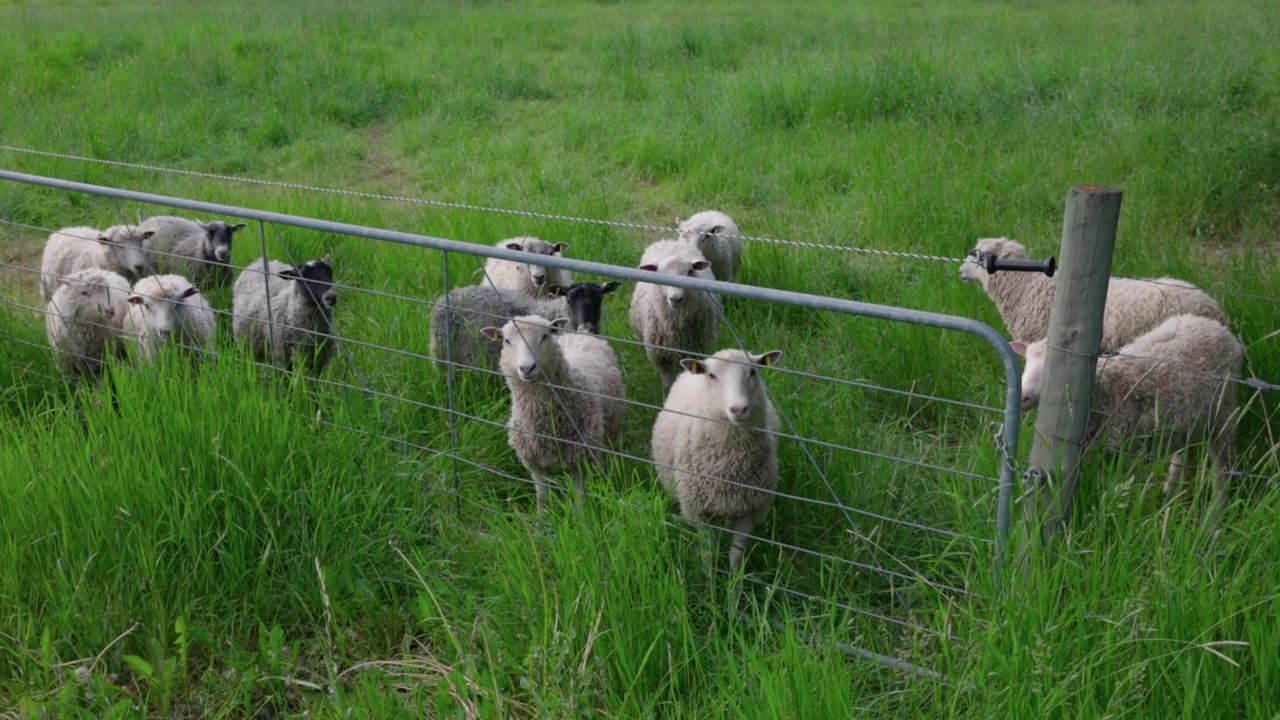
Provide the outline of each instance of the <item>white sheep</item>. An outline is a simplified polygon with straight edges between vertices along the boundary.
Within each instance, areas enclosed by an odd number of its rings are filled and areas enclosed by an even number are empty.
[[[483,285],[512,289],[532,297],[536,297],[547,294],[547,288],[554,286],[568,287],[572,282],[570,271],[550,268],[537,264],[537,256],[559,256],[570,246],[565,243],[550,243],[535,237],[516,237],[497,242],[496,247],[525,252],[530,255],[530,262],[523,263],[491,258],[485,263]]]
[[[1244,348],[1227,327],[1219,321],[1185,313],[1168,319],[1117,350],[1119,354],[1098,358],[1088,435],[1114,450],[1163,448],[1174,451],[1165,491],[1175,493],[1185,473],[1187,448],[1207,440],[1209,456],[1215,467],[1214,488],[1219,500],[1224,500],[1237,420],[1237,391],[1231,380],[1240,376]],[[1022,381],[1022,406],[1025,411],[1039,404],[1048,342],[1043,340],[1029,345],[1019,342],[1010,343],[1026,360]]]
[[[118,316],[123,313],[124,302],[130,292],[128,281],[119,274],[98,268],[73,271],[54,292],[46,308],[46,328],[49,345],[55,352],[55,365],[64,376],[71,379],[89,375],[96,381],[100,378],[102,364],[108,356],[122,357],[124,353],[119,334]]]
[[[162,346],[170,342],[192,351],[196,361],[212,353],[216,330],[216,317],[208,302],[195,286],[187,279],[177,275],[152,275],[136,282],[127,301],[127,310],[122,319],[121,330],[123,335],[137,344],[140,358],[152,363],[158,355]]]
[[[1023,245],[1006,238],[980,239],[961,264],[959,271],[960,279],[967,282],[979,282],[988,296],[994,301],[1012,338],[1023,343],[1031,343],[1047,337],[1050,311],[1056,286],[1055,279],[1036,273],[1005,271],[989,274],[984,265],[986,256],[993,253],[1002,259],[1029,259]],[[1166,277],[1151,281],[1112,277],[1110,281],[1104,311],[1101,350],[1113,350],[1133,340],[1165,319],[1180,314],[1199,315],[1226,324],[1228,320],[1218,303],[1202,290],[1185,281]]]
[[[242,271],[233,286],[233,336],[239,341],[248,341],[258,360],[270,359],[276,366],[291,369],[297,361],[305,362],[314,374],[319,374],[329,362],[335,350],[333,319],[338,297],[334,288],[330,254],[323,258],[292,266],[263,257]]]
[[[615,281],[600,285],[588,282],[576,283],[566,289],[556,285],[548,288],[551,298],[533,298],[511,289],[479,285],[457,288],[436,300],[431,319],[429,355],[437,361],[445,361],[446,351],[451,352],[453,362],[459,366],[498,368],[500,345],[480,339],[479,329],[487,325],[497,326],[514,317],[525,315],[538,315],[551,320],[563,317],[570,319],[568,328],[599,335],[603,296],[616,290],[620,283]]]
[[[630,319],[637,337],[645,346],[647,356],[661,378],[664,394],[669,390],[679,371],[681,352],[707,354],[713,349],[718,338],[721,307],[718,297],[710,293],[648,283],[637,283],[631,300]],[[639,267],[644,270],[670,275],[713,279],[711,265],[693,245],[673,240],[653,242],[644,252]]]
[[[580,332],[560,333],[569,321],[562,318],[551,321],[531,315],[514,318],[502,327],[484,327],[481,332],[492,341],[501,343],[500,365],[511,394],[512,410],[508,425],[508,442],[535,483],[538,512],[544,511],[551,472],[569,471],[579,495],[585,497],[584,478],[587,466],[605,445],[615,443],[621,435],[624,416],[625,389],[612,347],[600,337]]]
[[[777,450],[778,419],[757,368],[775,365],[782,353],[776,350],[757,355],[727,348],[704,360],[686,359],[681,362],[685,370],[675,382],[653,427],[652,450],[658,477],[678,501],[684,519],[699,529],[705,516],[725,517],[732,523],[733,535],[729,556],[730,567],[735,572],[741,567],[748,536],[767,514],[773,502],[778,473]]]
[[[41,271],[42,299],[48,302],[67,277],[80,270],[96,268],[112,272],[133,281],[150,274],[151,270],[142,246],[149,235],[132,226],[118,225],[101,231],[88,227],[73,227],[60,230],[50,235],[43,252]]]
[[[743,249],[743,243],[737,224],[723,212],[710,210],[697,213],[683,221],[677,220],[679,240],[694,245],[711,264],[716,279],[730,282],[734,280],[738,270]]]
[[[243,223],[229,224],[222,221],[204,222],[171,216],[154,216],[139,223],[139,231],[152,233],[143,244],[153,266],[159,272],[177,273],[200,282],[225,282],[231,275],[230,257],[233,235],[245,227]]]

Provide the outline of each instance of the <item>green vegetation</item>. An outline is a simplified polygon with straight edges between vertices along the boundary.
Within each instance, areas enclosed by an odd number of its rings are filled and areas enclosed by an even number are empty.
[[[748,554],[745,588],[735,608],[724,576],[709,572],[642,461],[612,460],[581,510],[562,500],[542,518],[505,439],[506,388],[482,376],[459,375],[457,440],[462,463],[452,463],[444,375],[426,361],[429,302],[445,288],[440,255],[358,239],[255,225],[238,238],[233,259],[335,256],[340,333],[352,341],[319,383],[263,372],[223,337],[218,362],[194,377],[178,363],[113,368],[110,393],[71,389],[54,377],[39,316],[35,276],[45,228],[116,223],[137,205],[1,182],[0,267],[0,717],[436,716],[441,717],[1009,717],[1274,718],[1280,710],[1280,492],[1275,489],[1278,398],[1242,390],[1241,470],[1250,474],[1216,537],[1198,530],[1208,482],[1169,503],[1159,491],[1163,467],[1091,456],[1076,519],[1055,564],[1030,547],[1027,573],[993,578],[993,483],[822,446],[781,443],[782,489],[795,496],[850,505],[954,533],[941,535],[855,515],[861,540],[833,507],[781,499]],[[1135,276],[1173,275],[1216,289],[1248,351],[1247,372],[1280,383],[1276,304],[1250,295],[1280,296],[1280,9],[1265,1],[1112,2],[622,3],[141,3],[0,1],[0,144],[183,169],[658,226],[705,208],[725,209],[751,235],[961,257],[979,236],[1015,236],[1039,256],[1054,254],[1068,186],[1099,182],[1125,189],[1114,271]],[[786,373],[795,369],[992,406],[1003,403],[1002,368],[984,342],[952,333],[730,299],[728,316],[749,349],[785,351],[769,382],[796,435],[988,476],[996,474],[992,413]],[[631,266],[653,234],[626,228],[318,194],[0,151],[5,169],[478,242],[527,233],[570,243],[576,257]],[[994,306],[947,264],[749,243],[741,278],[748,283],[975,317],[1001,328]],[[657,404],[660,385],[636,346],[617,345],[632,399]],[[924,679],[846,658],[835,642],[866,648],[946,674]],[[633,407],[622,450],[645,457],[653,411]],[[605,302],[605,334],[630,338],[624,295]],[[791,546],[903,571],[895,580]],[[476,258],[451,256],[450,282],[472,282]],[[229,291],[214,289],[214,307],[229,309]]]

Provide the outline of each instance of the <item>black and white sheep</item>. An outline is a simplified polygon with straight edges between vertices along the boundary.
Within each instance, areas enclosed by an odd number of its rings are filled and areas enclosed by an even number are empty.
[[[682,352],[706,354],[713,349],[718,338],[721,307],[718,297],[710,293],[648,283],[637,283],[631,300],[630,319],[637,337],[645,346],[647,356],[661,378],[665,395],[678,375]],[[642,270],[670,275],[713,279],[711,265],[692,244],[671,240],[654,242],[644,252],[639,266]]]
[[[686,359],[681,362],[685,370],[675,382],[653,427],[652,450],[658,477],[678,501],[684,519],[700,529],[704,517],[724,517],[732,524],[733,534],[729,556],[730,569],[736,571],[741,567],[748,536],[767,514],[774,500],[778,473],[777,448],[778,419],[758,369],[776,364],[782,353],[776,350],[757,355],[727,348],[704,360]]]
[[[694,245],[711,264],[715,279],[723,281],[733,281],[738,271],[744,244],[737,225],[729,216],[719,211],[710,210],[697,213],[682,221],[677,220],[679,240]]]
[[[621,284],[615,281],[601,285],[589,282],[577,283],[567,288],[556,286],[548,287],[549,298],[533,298],[511,289],[477,285],[457,288],[436,300],[432,313],[429,354],[438,361],[445,361],[446,351],[451,352],[454,364],[472,367],[498,368],[500,345],[482,340],[479,330],[487,325],[498,326],[517,316],[538,315],[551,320],[564,317],[569,319],[569,328],[593,334],[600,333],[602,301],[605,295],[614,291]]]
[[[216,332],[216,317],[208,302],[195,286],[187,279],[177,275],[152,275],[136,282],[127,300],[126,311],[120,324],[123,337],[137,344],[138,354],[144,361],[153,362],[163,346],[170,343],[191,350],[196,361],[212,353]]]
[[[204,222],[171,216],[154,216],[139,223],[139,230],[152,233],[143,244],[152,265],[159,272],[173,273],[194,279],[198,283],[224,283],[232,277],[230,261],[233,235],[245,227],[243,223],[231,224],[221,221]]]
[[[518,262],[489,258],[483,269],[484,278],[481,284],[501,288],[508,288],[533,297],[545,296],[551,286],[567,287],[572,283],[570,271],[550,268],[537,264],[539,256],[559,256],[570,246],[565,243],[550,243],[535,237],[516,237],[496,242],[496,247],[529,253],[529,262]]]
[[[1113,350],[1133,340],[1165,319],[1180,314],[1198,315],[1226,324],[1228,320],[1218,303],[1204,291],[1187,282],[1169,277],[1147,280],[1112,277],[1110,281],[1104,311],[1101,350]],[[996,305],[1012,339],[1024,343],[1033,343],[1047,336],[1050,311],[1056,286],[1055,279],[1040,274],[1019,272],[987,273],[984,260],[990,253],[1004,259],[1029,259],[1023,245],[1006,238],[980,239],[958,268],[960,279],[967,282],[978,282]]]
[[[1237,389],[1232,380],[1240,376],[1244,348],[1227,327],[1215,320],[1185,313],[1168,319],[1120,348],[1117,355],[1098,358],[1093,392],[1088,437],[1114,450],[1151,451],[1161,448],[1174,451],[1165,491],[1176,492],[1187,469],[1186,454],[1189,447],[1205,441],[1214,469],[1214,489],[1220,501],[1224,499],[1232,460],[1237,414]],[[1030,344],[1012,342],[1013,349],[1026,357],[1022,383],[1022,406],[1025,411],[1039,404],[1048,342],[1043,340]]]
[[[102,231],[89,227],[73,227],[60,230],[50,235],[44,249],[41,268],[42,299],[48,302],[67,278],[77,271],[95,268],[104,270],[123,276],[126,280],[135,281],[151,273],[151,269],[143,249],[143,242],[151,236],[133,226],[117,225]]]
[[[330,254],[321,259],[309,261],[296,266],[261,258],[242,271],[233,286],[233,336],[239,341],[247,341],[259,361],[268,359],[277,366],[291,370],[297,361],[306,364],[313,373],[319,374],[329,362],[335,350],[336,341],[333,324],[338,295],[334,287]]]
[[[122,357],[125,352],[120,340],[118,316],[124,312],[123,308],[130,291],[129,282],[119,274],[98,268],[73,271],[53,293],[46,310],[47,339],[55,354],[55,364],[64,377],[75,379],[87,376],[96,380],[100,379],[102,364],[108,356]]]
[[[551,321],[531,315],[514,318],[502,327],[484,327],[481,333],[501,346],[500,365],[511,394],[512,410],[508,425],[508,442],[535,483],[538,512],[545,508],[551,473],[569,471],[580,496],[585,496],[584,480],[588,465],[599,449],[620,439],[624,417],[625,389],[613,350],[603,338],[580,332],[561,333],[569,321],[562,318]]]

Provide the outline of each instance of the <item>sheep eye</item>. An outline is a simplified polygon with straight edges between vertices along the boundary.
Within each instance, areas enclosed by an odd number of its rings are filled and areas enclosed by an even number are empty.
[[[509,346],[511,344],[509,339],[504,339],[504,345],[508,345]]]
[[[716,375],[712,373],[707,373],[710,380],[718,380]]]
[[[751,368],[750,370],[749,368],[749,377],[755,377],[756,375],[756,370],[755,368]]]
[[[695,270],[691,269],[687,271],[686,275],[688,276],[692,276],[694,275],[694,271]]]

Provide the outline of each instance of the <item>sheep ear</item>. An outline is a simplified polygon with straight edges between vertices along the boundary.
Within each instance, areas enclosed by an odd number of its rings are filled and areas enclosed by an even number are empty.
[[[523,246],[519,243],[515,242],[510,242],[503,246],[507,249],[515,251],[522,251],[524,250]]]
[[[705,234],[710,235],[718,235],[724,230],[724,226],[715,226]]]
[[[553,330],[553,332],[558,333],[567,328],[569,324],[569,320],[566,318],[557,318],[551,321],[550,326]]]
[[[502,331],[498,328],[490,326],[491,327],[485,327],[480,330],[480,333],[485,337],[492,341],[498,341],[502,340]]]
[[[245,229],[247,227],[245,223],[238,223],[229,227],[229,231],[232,233]]]
[[[154,231],[146,231],[142,233],[142,239],[146,240],[154,236]]]
[[[652,272],[656,272],[658,270],[658,266],[655,264],[646,264],[639,266],[639,269]]]
[[[558,242],[553,245],[553,251],[556,253],[562,253],[570,248],[570,244],[562,242]]]
[[[559,297],[563,297],[567,295],[567,289],[562,286],[556,285],[551,285],[546,288],[548,295]]]
[[[711,262],[703,260],[695,262],[692,266],[693,270],[698,271],[702,271],[711,267]]]
[[[776,364],[783,354],[780,350],[773,350],[757,356],[752,356],[753,362],[766,367],[770,367]]]
[[[612,292],[616,290],[621,286],[621,282],[617,281],[611,281],[602,286],[601,294],[606,294]]]
[[[284,279],[293,280],[300,279],[301,276],[299,268],[294,267],[279,271],[276,276]]]
[[[332,265],[332,253],[330,252],[323,257],[321,261],[327,265]]]
[[[1025,357],[1027,348],[1026,344],[1020,341],[1011,341],[1009,344],[1012,350],[1019,356]]]
[[[195,286],[191,286],[184,291],[181,297],[185,299],[193,296],[198,294],[199,290]]]
[[[681,364],[684,369],[690,373],[696,375],[706,373],[706,367],[703,361],[687,358],[681,360]]]
[[[98,242],[102,244],[111,245],[111,240],[107,235],[103,234],[98,236]]]
[[[137,207],[136,212],[136,224],[140,225],[143,223],[143,219],[141,209]]]
[[[137,305],[141,305],[144,301],[143,297],[139,295],[133,295],[128,298],[127,301],[130,304]]]

